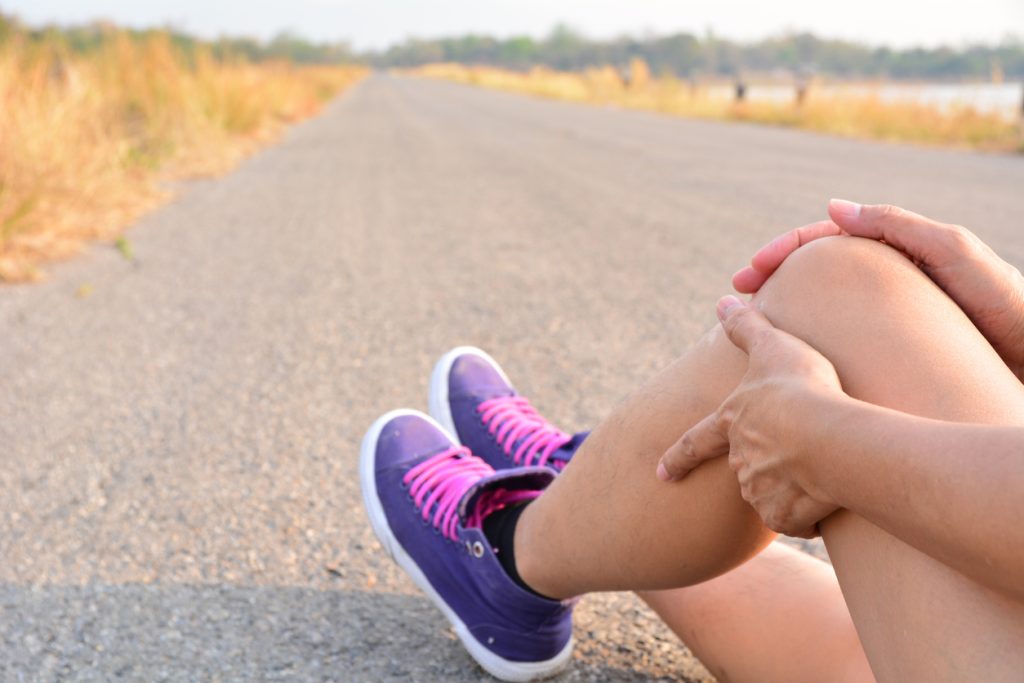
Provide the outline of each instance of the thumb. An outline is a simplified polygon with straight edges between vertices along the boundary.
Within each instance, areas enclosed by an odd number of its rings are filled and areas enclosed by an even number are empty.
[[[713,413],[702,420],[689,430],[665,452],[659,462],[657,469],[657,477],[664,481],[674,481],[682,478],[703,462],[728,453],[729,445],[727,434],[723,434],[720,428],[717,413]]]
[[[952,227],[896,206],[884,204],[876,205],[864,205],[840,199],[832,199],[829,203],[829,213],[834,222],[851,235],[883,241],[917,260],[927,263],[937,245],[936,234],[952,229]]]
[[[718,316],[727,335],[733,344],[749,355],[752,351],[754,346],[768,334],[775,329],[765,316],[757,310],[744,303],[734,296],[729,295],[721,298],[718,303],[717,310]]]

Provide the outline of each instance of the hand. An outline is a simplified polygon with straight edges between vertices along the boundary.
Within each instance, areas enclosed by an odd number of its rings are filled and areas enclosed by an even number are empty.
[[[809,537],[817,535],[816,523],[838,508],[806,482],[809,459],[815,458],[817,434],[826,433],[830,410],[847,398],[831,363],[806,343],[773,327],[764,315],[730,295],[719,301],[718,314],[728,338],[749,356],[748,371],[739,385],[715,412],[692,428],[662,456],[656,475],[664,481],[678,480],[705,461],[728,453],[730,467],[737,473],[742,495],[757,511],[770,529],[790,535]]]
[[[758,251],[751,260],[751,265],[734,274],[733,283],[738,292],[755,293],[789,255],[806,243],[825,236],[850,235],[879,240],[902,252],[947,293],[968,316],[1014,373],[1024,381],[1024,278],[1018,270],[1000,258],[974,234],[960,226],[941,223],[890,205],[862,205],[835,199],[828,206],[832,220],[813,224],[785,233]]]

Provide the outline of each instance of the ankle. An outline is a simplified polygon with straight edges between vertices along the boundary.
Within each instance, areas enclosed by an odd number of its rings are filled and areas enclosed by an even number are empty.
[[[514,555],[516,570],[522,582],[535,592],[551,599],[560,600],[574,597],[575,593],[567,591],[563,583],[553,579],[558,575],[548,570],[552,562],[545,561],[543,546],[539,543],[540,537],[532,530],[536,527],[530,523],[536,514],[535,505],[530,505],[520,516],[514,535]]]

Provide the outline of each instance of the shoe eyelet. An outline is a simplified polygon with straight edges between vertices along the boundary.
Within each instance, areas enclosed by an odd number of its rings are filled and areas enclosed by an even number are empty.
[[[473,553],[473,549],[472,544],[469,540],[465,541],[465,548],[467,552],[467,554],[471,554]]]
[[[482,558],[484,554],[484,548],[480,540],[473,543],[472,550],[473,556],[478,559]]]

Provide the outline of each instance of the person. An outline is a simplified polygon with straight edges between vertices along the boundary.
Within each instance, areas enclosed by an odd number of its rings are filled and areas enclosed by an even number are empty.
[[[573,604],[585,592],[635,590],[720,681],[1020,681],[1024,664],[1024,278],[970,232],[893,207],[831,200],[828,220],[790,231],[760,250],[732,282],[751,302],[725,296],[718,304],[719,325],[622,403],[590,435],[565,433],[545,420],[486,353],[466,346],[444,354],[431,375],[430,417],[414,411],[394,411],[378,419],[363,440],[360,463],[364,503],[381,543],[443,612],[472,656],[491,674],[506,681],[532,680],[557,672],[571,657]],[[823,537],[833,566],[772,541],[777,533]]]

